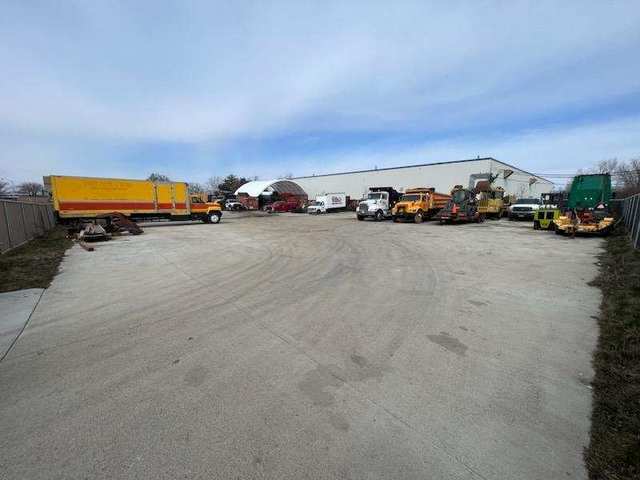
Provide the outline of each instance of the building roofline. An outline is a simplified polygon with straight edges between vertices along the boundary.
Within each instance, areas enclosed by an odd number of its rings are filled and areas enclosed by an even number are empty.
[[[375,169],[369,169],[359,170],[313,175],[300,176],[291,178],[292,180],[301,179],[324,177],[372,172],[404,169],[411,168],[451,164],[470,162],[493,160],[494,161],[502,164],[508,167],[525,173],[532,176],[543,180],[553,184],[550,180],[517,167],[491,157],[483,157],[481,158],[467,159],[448,161],[417,164],[391,167],[387,167]]]

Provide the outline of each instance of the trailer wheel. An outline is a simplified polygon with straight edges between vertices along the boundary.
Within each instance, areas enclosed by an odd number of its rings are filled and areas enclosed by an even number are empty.
[[[383,221],[384,219],[384,213],[380,210],[379,209],[376,213],[375,218],[376,221]]]
[[[419,210],[414,216],[414,222],[417,223],[422,223],[423,219],[423,212]]]
[[[207,215],[207,223],[210,223],[215,224],[219,223],[221,218],[221,214],[218,212],[212,212]]]

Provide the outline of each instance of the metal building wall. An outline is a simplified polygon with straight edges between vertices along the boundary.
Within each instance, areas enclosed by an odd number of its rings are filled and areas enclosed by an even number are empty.
[[[307,177],[300,177],[292,179],[306,191],[310,198],[330,192],[344,192],[352,198],[360,198],[364,196],[369,186],[391,186],[401,191],[407,188],[416,187],[435,187],[437,191],[448,193],[454,185],[460,184],[468,186],[470,174],[489,173],[500,173],[499,177],[494,183],[498,186],[503,186],[507,193],[515,194],[519,197],[538,197],[542,193],[550,191],[553,187],[552,183],[539,178],[533,185],[529,184],[530,174],[504,164],[494,159],[487,158],[483,159],[416,166]],[[505,169],[510,169],[514,171],[506,180],[501,178]]]

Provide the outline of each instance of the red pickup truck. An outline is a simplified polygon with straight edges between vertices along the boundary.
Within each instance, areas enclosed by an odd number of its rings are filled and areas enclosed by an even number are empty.
[[[269,205],[265,206],[264,210],[271,213],[274,212],[291,212],[299,208],[299,202],[293,198],[289,200],[280,200],[276,201]]]

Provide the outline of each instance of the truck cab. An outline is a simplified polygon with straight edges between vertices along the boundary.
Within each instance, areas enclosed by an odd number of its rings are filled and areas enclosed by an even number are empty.
[[[400,198],[400,199],[392,209],[392,217],[394,222],[402,220],[408,220],[413,221],[416,223],[421,223],[425,215],[429,210],[429,193],[423,189],[407,189],[407,190]]]
[[[307,208],[307,213],[312,214],[317,214],[326,213],[327,209],[324,201],[322,200],[315,200],[311,202],[310,202]]]
[[[359,203],[356,212],[357,219],[361,221],[368,217],[377,221],[381,221],[392,216],[392,208],[399,198],[399,194],[393,187],[370,187],[367,198]]]
[[[191,219],[197,220],[201,220],[206,223],[219,223],[222,215],[222,206],[217,202],[205,202],[200,195],[195,194],[191,194],[189,199],[190,201],[190,213]]]

